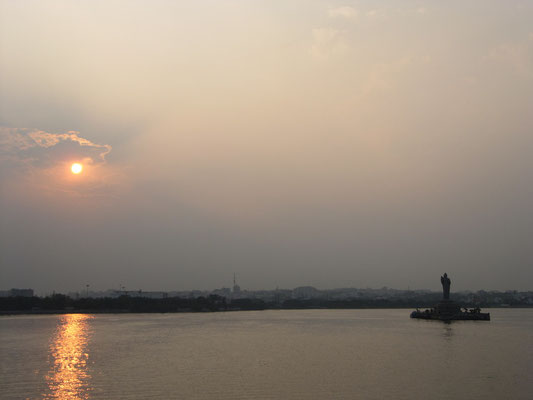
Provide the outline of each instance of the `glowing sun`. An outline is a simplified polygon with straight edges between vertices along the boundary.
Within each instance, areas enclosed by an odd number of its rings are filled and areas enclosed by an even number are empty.
[[[78,174],[82,172],[83,166],[79,163],[73,163],[71,167],[71,172],[74,174]]]

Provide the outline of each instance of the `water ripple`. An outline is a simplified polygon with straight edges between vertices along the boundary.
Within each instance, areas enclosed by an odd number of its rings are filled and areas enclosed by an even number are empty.
[[[49,370],[46,378],[49,392],[42,395],[46,399],[56,399],[67,400],[88,399],[89,397],[91,376],[88,370],[88,344],[90,337],[89,321],[92,317],[88,315],[80,314],[69,314],[61,317],[54,336],[50,344],[49,351]]]

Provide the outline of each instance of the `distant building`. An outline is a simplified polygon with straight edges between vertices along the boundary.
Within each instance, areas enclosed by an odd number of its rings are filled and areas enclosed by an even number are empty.
[[[241,290],[240,286],[236,283],[236,276],[234,273],[233,286],[233,294],[240,294]]]
[[[111,292],[111,297],[116,297],[125,296],[143,298],[160,299],[169,297],[167,292],[159,291],[150,291],[134,290],[130,291],[122,290],[115,290]]]
[[[301,287],[298,287],[294,289],[293,290],[293,298],[298,299],[308,299],[321,297],[321,292],[317,289],[313,287],[309,286],[305,286]]]
[[[143,297],[145,298],[160,299],[169,297],[167,292],[157,291],[149,291],[147,292],[139,291],[137,297]]]
[[[231,289],[227,288],[222,288],[220,289],[216,289],[211,292],[211,294],[218,295],[222,297],[226,297],[227,298],[231,297]]]
[[[34,290],[32,289],[21,289],[13,288],[8,291],[8,297],[33,297],[34,293]]]

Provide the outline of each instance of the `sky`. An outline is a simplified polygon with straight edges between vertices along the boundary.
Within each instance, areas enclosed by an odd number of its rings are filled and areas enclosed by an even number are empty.
[[[440,290],[440,274],[449,273],[453,290],[533,290],[533,1],[415,1],[229,0],[161,1],[0,1],[0,289],[31,287],[39,293],[85,289],[170,290],[211,289],[231,286],[234,272],[242,289],[366,287],[421,288]],[[75,176],[69,169],[74,161],[83,164],[83,171]]]

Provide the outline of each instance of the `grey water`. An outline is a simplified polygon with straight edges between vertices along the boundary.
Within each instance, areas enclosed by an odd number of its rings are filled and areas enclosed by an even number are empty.
[[[437,321],[414,320],[409,318],[410,310],[336,310],[272,311],[181,314],[46,315],[0,316],[0,399],[420,399],[532,399],[533,388],[533,309],[491,309],[491,322],[458,321],[448,324]]]

